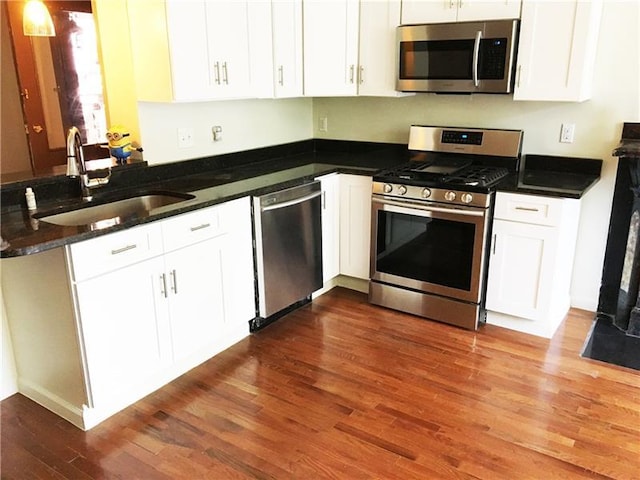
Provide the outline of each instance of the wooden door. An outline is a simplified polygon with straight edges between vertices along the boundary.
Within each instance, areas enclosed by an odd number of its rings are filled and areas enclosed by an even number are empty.
[[[102,136],[106,128],[106,117],[99,70],[87,82],[79,77],[85,74],[77,74],[71,50],[74,43],[74,22],[68,19],[66,14],[57,16],[56,12],[76,12],[91,13],[91,2],[86,0],[66,0],[46,3],[54,19],[56,37],[26,37],[22,31],[22,21],[24,1],[10,0],[6,4],[15,57],[16,68],[24,115],[25,129],[30,148],[34,175],[51,173],[53,167],[66,164],[65,138],[67,129],[74,124],[84,133],[90,129],[101,134],[83,134],[83,142],[94,145],[104,142]],[[106,157],[105,150],[95,147],[85,150],[85,159]],[[97,92],[89,99],[86,86],[97,82]],[[84,111],[88,105],[94,105],[96,109],[89,114]],[[91,125],[87,125],[85,118],[90,118]],[[89,35],[81,35],[86,42]],[[82,99],[79,92],[85,92]],[[93,46],[87,43],[87,49]]]

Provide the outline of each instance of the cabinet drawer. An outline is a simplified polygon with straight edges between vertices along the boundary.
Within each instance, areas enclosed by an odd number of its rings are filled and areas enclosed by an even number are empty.
[[[164,250],[168,252],[186,246],[226,233],[225,222],[223,222],[223,214],[226,203],[222,205],[206,208],[165,220],[161,223],[164,242]]]
[[[162,254],[162,240],[160,227],[157,223],[133,228],[127,230],[106,235],[67,246],[67,253],[73,278],[76,282],[102,274]]]
[[[530,195],[515,194],[500,192],[496,193],[496,201],[494,214],[494,218],[499,219],[539,225],[554,226],[559,225],[562,214],[565,199]]]

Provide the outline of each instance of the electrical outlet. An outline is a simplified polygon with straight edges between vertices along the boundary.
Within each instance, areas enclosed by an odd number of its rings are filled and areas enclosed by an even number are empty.
[[[222,139],[222,127],[218,125],[219,126],[213,126],[212,128],[213,140],[214,142],[221,141]]]
[[[177,135],[178,139],[177,140],[179,148],[188,148],[194,146],[194,133],[192,128],[183,127],[177,129]]]
[[[560,143],[573,143],[574,139],[575,131],[575,124],[562,124],[560,138]]]
[[[328,130],[328,118],[325,116],[323,116],[319,118],[319,131],[322,132],[327,132]]]

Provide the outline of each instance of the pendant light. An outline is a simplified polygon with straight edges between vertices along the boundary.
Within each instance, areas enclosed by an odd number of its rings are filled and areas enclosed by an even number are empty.
[[[25,36],[55,36],[55,30],[51,16],[46,6],[42,0],[27,0],[24,7],[23,14],[23,32]]]

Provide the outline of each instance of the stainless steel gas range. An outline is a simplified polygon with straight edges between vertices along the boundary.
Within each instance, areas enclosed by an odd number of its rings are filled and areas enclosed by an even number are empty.
[[[489,242],[495,187],[502,179],[518,170],[523,132],[518,130],[472,129],[424,126],[411,126],[409,144],[410,162],[382,172],[373,177],[372,210],[372,237],[369,299],[371,303],[470,329],[477,329],[479,323],[485,320],[484,302]]]

